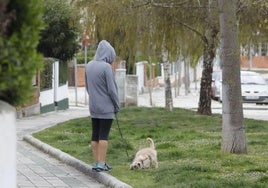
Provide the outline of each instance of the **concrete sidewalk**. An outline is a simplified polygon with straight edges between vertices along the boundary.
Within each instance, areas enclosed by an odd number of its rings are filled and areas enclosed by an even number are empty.
[[[31,133],[39,131],[55,125],[62,122],[81,117],[86,117],[90,115],[87,107],[71,107],[67,110],[53,112],[31,117],[19,119],[17,121],[17,188],[50,187],[96,188],[113,187],[132,187],[106,173],[96,173],[91,171],[91,166],[79,160],[32,137]]]

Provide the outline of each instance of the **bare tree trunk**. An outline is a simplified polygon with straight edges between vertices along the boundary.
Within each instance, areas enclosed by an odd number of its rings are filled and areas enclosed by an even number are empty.
[[[251,70],[252,68],[252,60],[251,47],[251,42],[249,42],[248,45],[249,45],[248,50],[248,70]]]
[[[216,44],[216,40],[218,32],[218,31],[212,28],[207,28],[206,32],[205,43],[203,54],[203,68],[200,86],[200,95],[199,100],[198,109],[197,113],[203,115],[211,115],[211,94],[210,96],[211,90],[212,73],[213,69],[213,59],[215,58],[216,50],[215,48]]]
[[[246,153],[247,151],[246,145],[245,130],[243,122],[243,113],[241,91],[240,68],[239,48],[238,41],[237,21],[235,13],[236,7],[236,0],[218,0],[219,4],[220,14],[219,21],[220,19],[220,27],[222,46],[222,66],[223,64],[222,73],[223,104],[222,107],[222,144],[221,149],[223,152],[238,153]]]
[[[189,65],[190,61],[189,63],[189,58],[185,58],[184,65],[184,79],[185,91],[185,95],[188,95],[189,91]]]
[[[186,95],[187,85],[186,81],[187,83],[186,74],[186,59],[185,57],[184,64],[184,68],[183,66],[184,70],[183,68],[184,74],[184,79],[183,79],[185,91],[185,95]]]
[[[181,61],[178,61],[178,82],[177,95],[178,97],[180,95],[180,91],[181,83],[182,82],[181,79]]]
[[[153,89],[152,82],[152,78],[153,80],[152,75],[152,69],[151,60],[149,57],[149,66],[148,64],[149,70],[149,81],[147,82],[148,84],[149,98],[151,107],[153,105],[152,96],[152,87]]]
[[[171,87],[170,74],[169,70],[170,68],[170,64],[167,62],[165,62],[164,65],[164,72],[165,88],[165,108],[170,111],[174,110],[173,109],[173,105],[172,94]]]
[[[209,23],[205,29],[205,34],[202,38],[204,43],[203,58],[203,68],[201,81],[200,86],[200,94],[198,108],[197,113],[203,115],[211,115],[211,87],[212,77],[213,65],[213,61],[216,55],[216,50],[218,42],[218,35],[219,31],[218,27],[218,23],[216,22],[215,21],[213,13],[209,8],[206,12],[207,16],[205,22]],[[211,1],[207,1],[208,5],[209,7],[211,3]]]
[[[190,80],[190,58],[187,58],[187,64],[185,65],[187,65],[186,69],[187,77],[186,76],[187,82],[187,96],[190,92],[190,83],[191,85]]]
[[[174,91],[174,96],[177,97],[178,96],[177,93],[178,82],[177,75],[178,71],[177,73],[178,67],[177,69],[178,65],[176,61],[175,64],[175,69],[174,74],[175,78]]]
[[[195,65],[194,70],[194,78],[195,86],[195,90],[197,90],[197,67]]]

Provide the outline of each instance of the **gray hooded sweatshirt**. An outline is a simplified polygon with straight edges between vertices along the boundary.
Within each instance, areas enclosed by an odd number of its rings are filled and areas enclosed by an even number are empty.
[[[92,118],[107,119],[114,119],[114,114],[118,112],[120,108],[119,105],[118,90],[113,71],[111,64],[115,59],[116,56],[114,48],[106,40],[102,40],[99,44],[94,57],[92,61],[91,61],[86,65],[85,72],[86,89],[89,96],[89,108],[90,114]]]

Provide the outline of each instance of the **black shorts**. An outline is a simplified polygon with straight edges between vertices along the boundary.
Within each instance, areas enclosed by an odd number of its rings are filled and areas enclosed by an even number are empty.
[[[103,119],[91,118],[92,122],[92,135],[91,140],[94,141],[104,140],[108,140],[109,136],[110,129],[112,125],[113,119]]]

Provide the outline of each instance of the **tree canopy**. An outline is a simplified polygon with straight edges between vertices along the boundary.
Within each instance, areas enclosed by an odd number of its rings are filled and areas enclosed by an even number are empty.
[[[218,15],[219,15],[218,2],[217,0],[198,1],[194,0],[185,0],[187,1],[177,0],[168,1],[160,0],[147,0],[143,1],[137,0],[124,0],[119,2],[115,0],[104,0],[100,1],[94,0],[92,1],[79,1],[79,3],[88,8],[89,13],[87,18],[89,25],[87,25],[88,31],[93,41],[97,41],[103,38],[109,39],[115,47],[119,56],[127,61],[127,65],[132,67],[139,55],[145,58],[151,58],[160,61],[164,53],[168,54],[168,61],[174,61],[180,56],[186,58],[190,58],[196,61],[191,63],[195,65],[198,59],[202,57],[203,61],[203,69],[201,81],[198,114],[211,115],[211,99],[210,95],[213,64],[216,54],[216,50],[220,48],[219,30],[220,30]],[[267,2],[263,0],[237,0],[236,11],[238,19],[237,24],[240,38],[239,42],[241,44],[251,38],[254,33],[267,38]]]
[[[126,60],[128,65],[132,67],[134,62],[141,57],[148,59],[149,55],[160,62],[164,47],[169,54],[170,60],[177,59],[180,49],[184,45],[179,45],[181,39],[183,42],[185,30],[181,31],[183,27],[174,19],[178,12],[175,7],[169,10],[160,7],[152,6],[141,1],[132,1],[124,0],[119,3],[116,1],[100,1],[80,2],[80,6],[88,8],[87,21],[87,31],[90,35],[91,41],[96,42],[104,38],[110,41],[115,46],[117,53],[122,59]],[[200,40],[196,40],[193,44],[200,44]]]
[[[163,47],[167,49],[171,60],[176,59],[180,51],[188,51],[192,55],[198,54],[200,57],[203,53],[194,46],[200,46],[200,42],[206,42],[207,29],[210,27],[218,33],[219,29],[218,14],[218,3],[216,0],[208,1],[203,1],[189,0],[185,1],[177,0],[173,1],[151,0],[139,1],[141,0],[124,0],[119,2],[115,0],[106,0],[100,1],[94,0],[92,1],[79,1],[79,5],[87,9],[86,27],[92,41],[96,42],[104,38],[112,42],[115,46],[119,55],[123,58],[128,55],[130,50],[134,52],[135,57],[138,51],[148,57],[149,52],[155,55],[162,53]],[[237,0],[238,9],[236,11],[239,18],[238,23],[240,34],[240,39],[244,39],[253,35],[253,33],[262,32],[267,34],[267,2],[254,0]],[[218,47],[219,41],[217,41],[215,48]]]
[[[78,43],[77,39],[81,32],[79,24],[80,15],[78,10],[71,6],[67,1],[63,0],[44,0],[44,14],[43,18],[45,23],[46,23],[46,27],[41,31],[41,38],[37,48],[39,52],[40,52],[46,57],[50,57],[57,58],[64,61],[68,60],[73,58],[78,49]]]

